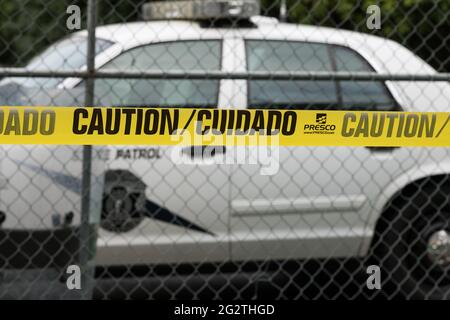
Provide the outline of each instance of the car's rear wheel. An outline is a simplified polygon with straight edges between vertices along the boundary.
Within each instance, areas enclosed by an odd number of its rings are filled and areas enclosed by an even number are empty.
[[[404,197],[401,206],[394,206],[390,208],[393,213],[380,237],[375,253],[378,260],[381,264],[386,277],[396,292],[407,298],[420,299],[450,299],[450,186],[443,184],[435,187],[427,187],[421,188],[410,197]]]

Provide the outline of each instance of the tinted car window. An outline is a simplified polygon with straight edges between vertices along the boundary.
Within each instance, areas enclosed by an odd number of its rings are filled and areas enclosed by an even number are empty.
[[[87,37],[71,37],[60,41],[50,46],[39,55],[34,58],[27,64],[26,68],[32,70],[77,70],[86,64],[87,48]],[[13,78],[12,81],[25,87],[46,88],[54,88],[65,79],[61,78]],[[98,55],[114,43],[101,39],[96,39],[96,52]],[[8,82],[8,79],[4,79],[2,83]]]
[[[213,107],[217,105],[219,85],[219,80],[162,79],[97,79],[96,84],[96,93],[98,104],[104,105],[129,106],[144,106]],[[101,68],[103,69],[112,69],[141,71],[150,70],[220,70],[221,58],[221,42],[214,40],[204,41],[183,41],[154,44],[135,48],[125,52]]]
[[[396,108],[396,103],[382,81],[339,81],[339,88],[341,96],[343,109],[357,109],[380,110],[392,110]],[[347,48],[341,47],[333,47],[333,48],[337,71],[362,72],[374,72],[373,68],[357,53]]]
[[[332,62],[328,50],[327,45],[323,44],[302,42],[247,40],[246,42],[247,62],[247,69],[250,71],[264,71],[268,72],[279,71],[333,71]],[[338,102],[338,98],[336,90],[336,85],[334,81],[292,81],[258,80],[250,80],[248,86],[249,100],[248,102],[249,108],[259,108],[263,107],[268,108],[316,109],[331,108],[336,106]]]
[[[274,41],[248,40],[246,43],[248,62],[248,69],[252,71],[277,71],[281,70],[300,71],[331,71],[332,67],[326,45],[322,44],[302,42]]]
[[[248,108],[282,108],[305,109],[349,109],[372,110],[393,110],[399,108],[382,81],[298,81],[250,80],[248,84]],[[268,72],[281,71],[292,71],[323,72],[330,71],[365,72],[374,72],[373,68],[358,54],[348,48],[325,44],[303,42],[246,40],[247,66],[248,71],[264,71]]]

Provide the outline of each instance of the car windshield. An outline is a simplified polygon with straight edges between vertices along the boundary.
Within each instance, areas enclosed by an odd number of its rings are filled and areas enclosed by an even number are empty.
[[[74,70],[79,69],[85,65],[87,52],[87,38],[78,36],[74,37],[66,38],[50,46],[40,54],[34,58],[27,64],[26,69],[35,70]],[[6,78],[2,80],[0,84],[4,84],[8,82],[13,82],[26,87],[50,88],[55,87],[65,79],[63,78],[31,78],[23,77],[21,78]],[[96,54],[100,53],[112,45],[112,42],[101,39],[96,39]]]

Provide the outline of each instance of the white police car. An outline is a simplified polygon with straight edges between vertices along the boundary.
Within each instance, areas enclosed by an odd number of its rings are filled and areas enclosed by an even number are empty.
[[[97,263],[103,265],[276,260],[366,256],[375,247],[379,263],[391,270],[390,276],[406,289],[416,288],[416,296],[449,297],[450,235],[450,156],[447,148],[280,147],[280,166],[276,175],[259,174],[262,165],[246,164],[222,165],[209,161],[192,164],[174,164],[171,158],[171,148],[147,146],[110,146],[99,155],[107,161],[102,218],[97,251]],[[238,22],[219,19],[213,24],[202,15],[210,17],[212,11],[177,9],[176,4],[148,6],[145,12],[154,21],[117,24],[98,27],[96,65],[100,69],[141,70],[192,70],[237,72],[252,71],[360,71],[399,74],[435,74],[435,70],[404,47],[392,41],[365,34],[321,27],[280,23],[276,19],[254,15],[259,6],[251,1],[233,1],[233,5],[218,6],[217,16],[249,18]],[[252,80],[128,79],[96,79],[95,86],[96,104],[106,106],[151,106],[226,108],[360,109],[364,110],[449,111],[450,84],[443,82],[379,81],[304,81]],[[3,146],[0,163],[2,176],[1,209],[4,215],[3,230],[51,230],[79,222],[80,151],[80,147],[20,146]],[[0,94],[5,105],[83,105],[84,84],[82,79],[3,78]],[[81,30],[53,45],[29,63],[30,69],[85,69],[87,32]],[[208,155],[213,158],[231,150],[223,148]],[[194,149],[186,148],[186,157],[194,156]],[[68,212],[74,212],[74,218],[63,216]]]

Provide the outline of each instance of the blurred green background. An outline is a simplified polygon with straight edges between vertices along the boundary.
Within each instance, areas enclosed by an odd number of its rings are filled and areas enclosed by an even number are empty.
[[[409,48],[439,71],[444,72],[450,72],[450,0],[387,0],[379,1],[362,0],[358,1],[344,0],[286,0],[288,11],[288,22],[335,27],[370,33],[396,40]],[[0,66],[23,66],[29,59],[51,43],[69,33],[66,27],[66,9],[68,5],[75,4],[80,6],[83,17],[82,27],[85,28],[86,0],[71,1],[59,0],[0,0]],[[99,6],[99,24],[139,20],[141,5],[150,0],[98,0]],[[382,26],[380,30],[368,30],[366,26],[366,8],[373,4],[378,4],[381,9]],[[263,14],[278,17],[280,1],[261,0]]]

